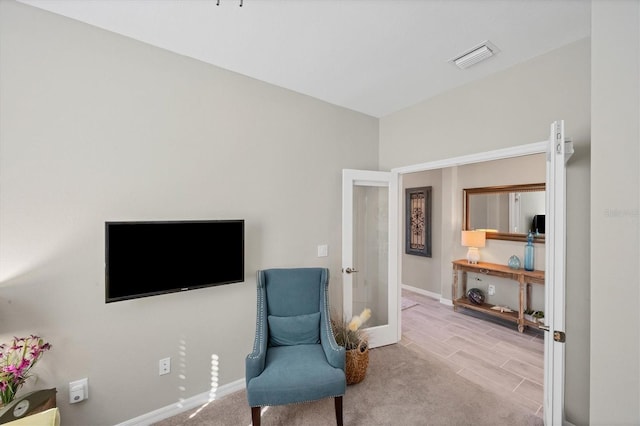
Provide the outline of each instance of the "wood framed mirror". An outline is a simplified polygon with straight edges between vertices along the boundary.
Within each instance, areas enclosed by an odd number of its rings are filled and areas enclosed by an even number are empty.
[[[525,241],[530,229],[534,234],[534,242],[545,243],[545,183],[530,184],[512,185],[463,189],[463,230],[486,230],[486,239],[493,239],[515,241]]]

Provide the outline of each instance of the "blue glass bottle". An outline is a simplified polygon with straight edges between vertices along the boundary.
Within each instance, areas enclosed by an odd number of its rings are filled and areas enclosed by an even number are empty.
[[[525,245],[524,258],[524,269],[528,271],[534,271],[534,257],[533,234],[530,230],[527,237],[527,244]]]

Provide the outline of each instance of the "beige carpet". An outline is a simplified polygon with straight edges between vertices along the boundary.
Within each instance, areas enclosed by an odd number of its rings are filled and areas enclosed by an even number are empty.
[[[530,414],[524,409],[493,394],[458,376],[446,365],[437,359],[415,352],[398,344],[370,350],[370,364],[367,376],[363,382],[348,387],[344,400],[344,425],[490,425],[543,425],[542,419]],[[190,419],[195,409],[157,423],[156,426],[175,426],[250,425],[250,412],[244,390],[211,403]],[[262,415],[262,425],[335,425],[333,398],[310,403],[271,407]]]

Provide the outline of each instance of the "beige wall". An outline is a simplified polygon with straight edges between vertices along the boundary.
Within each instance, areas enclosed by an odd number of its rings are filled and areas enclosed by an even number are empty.
[[[460,225],[452,229],[451,239],[456,240],[448,259],[456,259],[465,258],[467,249],[460,245],[460,233],[462,228],[463,206],[462,196],[464,188],[484,187],[545,182],[546,175],[546,162],[544,154],[533,155],[466,165],[453,168],[456,175],[455,183],[453,191],[457,202],[454,211],[459,218]],[[519,301],[518,287],[511,281],[473,274],[469,274],[469,285],[484,290],[489,303],[506,306],[517,309]],[[524,259],[524,242],[519,242],[487,239],[485,248],[480,249],[481,260],[505,265],[511,255],[518,255],[523,265]],[[538,310],[544,310],[544,288],[540,286],[532,286],[532,308]],[[451,299],[451,263],[442,269],[442,276],[448,278],[442,282],[442,294],[445,299]],[[534,269],[545,270],[545,253],[543,244],[536,243],[534,251]],[[496,292],[494,296],[488,296],[487,288],[490,284],[496,286]]]
[[[457,176],[454,192],[459,201],[456,207],[456,214],[460,216],[460,222],[462,222],[463,213],[462,196],[464,189],[469,188],[538,183],[544,183],[546,178],[546,162],[544,154],[532,155],[460,166],[455,168]],[[523,243],[518,242],[488,239],[485,248],[481,250],[481,258],[485,261],[496,263],[506,264],[510,256],[514,254],[523,259],[524,252]],[[534,265],[536,269],[544,270],[544,245],[535,243],[535,261]],[[457,258],[465,258],[467,249],[458,244],[453,254]],[[459,237],[461,226],[454,229],[454,237]]]
[[[640,176],[639,172],[640,148],[640,1],[592,1],[592,143],[593,151],[591,181],[591,312],[590,331],[591,335],[590,420],[593,425],[640,425],[640,330],[639,305],[640,299],[639,240]]]
[[[88,375],[93,399],[77,406],[60,405],[67,423],[113,424],[209,389],[209,355],[220,355],[220,385],[243,376],[242,358],[251,346],[255,306],[253,272],[260,267],[304,264],[329,266],[333,272],[332,297],[339,293],[340,168],[391,168],[544,140],[551,121],[563,118],[577,149],[568,166],[566,403],[567,419],[575,424],[640,424],[639,401],[638,264],[638,219],[638,72],[640,15],[638,1],[592,1],[593,41],[580,41],[473,84],[466,85],[389,116],[378,121],[9,1],[1,0],[0,13],[0,336],[37,332],[51,340],[55,348],[38,367],[41,386],[57,386],[63,401],[67,382]],[[105,306],[103,302],[103,221],[117,219],[164,219],[242,217],[247,220],[247,283]],[[157,377],[157,359],[177,355],[182,343],[187,343],[187,379],[179,382],[176,375]],[[315,258],[316,244],[329,243],[330,257]],[[455,199],[443,192],[443,212],[451,212]],[[455,227],[456,217],[443,213],[443,226]],[[443,238],[443,249],[453,250],[455,239]],[[594,162],[591,167],[591,115],[593,119]],[[618,187],[635,188],[635,192],[611,190]],[[378,136],[380,163],[374,153]],[[451,260],[441,259],[443,271]]]
[[[0,9],[0,341],[14,334],[39,333],[54,345],[36,369],[40,377],[37,388],[56,387],[64,424],[107,425],[124,421],[209,390],[212,380],[210,355],[219,355],[219,386],[244,378],[244,358],[253,344],[255,317],[255,270],[268,267],[323,266],[331,268],[331,298],[340,300],[341,170],[345,168],[378,169],[378,120],[226,71],[12,1],[1,0]],[[108,304],[104,304],[104,222],[108,220],[210,219],[239,217],[246,220],[246,283]],[[89,377],[90,399],[80,404],[68,405],[68,381]],[[158,377],[158,360],[170,356],[174,360],[172,374]],[[329,245],[329,257],[317,258],[317,244]]]
[[[481,187],[545,182],[546,164],[544,154],[533,155],[414,173],[403,174],[403,188],[433,185],[433,258],[423,258],[402,253],[402,284],[429,292],[446,300],[451,300],[451,260],[466,257],[466,249],[460,245],[460,233],[462,228],[463,206],[462,198],[463,189]],[[495,295],[489,298],[488,302],[517,308],[519,298],[516,285],[508,281],[482,276],[480,281],[471,276],[473,286],[486,291],[489,284],[495,285],[497,290]],[[509,257],[515,253],[523,262],[524,243],[491,239],[486,241],[486,247],[479,250],[483,261],[506,264]],[[539,310],[544,310],[544,289],[539,286],[534,286],[532,295],[533,307]],[[535,243],[535,269],[545,270],[544,245]],[[448,199],[453,202],[447,206],[443,199]],[[445,217],[454,217],[455,220],[444,220]]]
[[[437,295],[441,293],[440,265],[443,254],[441,240],[442,242],[442,170],[405,174],[402,178],[402,193],[408,188],[431,186],[432,190],[431,228],[432,232],[432,252],[431,257],[424,257],[405,253],[406,229],[406,205],[401,206],[403,213],[401,218],[403,233],[401,248],[402,252],[402,260],[401,283],[405,285]]]
[[[547,140],[550,123],[558,119],[565,120],[567,132],[574,142],[576,153],[568,165],[567,178],[567,328],[566,408],[568,420],[576,424],[584,424],[589,422],[589,263],[584,261],[589,255],[590,92],[590,41],[585,39],[553,51],[478,82],[463,86],[381,119],[380,124],[380,164],[382,168],[399,167],[480,152]],[[443,243],[456,251],[456,238],[444,236]],[[450,259],[442,259],[442,271],[450,269]],[[451,215],[450,226],[455,230],[457,218]],[[444,202],[446,208],[455,203],[455,198]],[[456,253],[460,258],[465,253]],[[497,261],[504,262],[503,256]]]

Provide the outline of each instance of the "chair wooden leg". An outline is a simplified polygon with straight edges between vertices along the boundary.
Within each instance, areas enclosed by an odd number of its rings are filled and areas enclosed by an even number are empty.
[[[251,407],[252,425],[255,426],[260,426],[261,418],[261,407],[257,406],[258,407]]]
[[[343,397],[341,396],[337,396],[339,397],[335,397],[335,408],[336,420],[337,426],[343,426]]]

